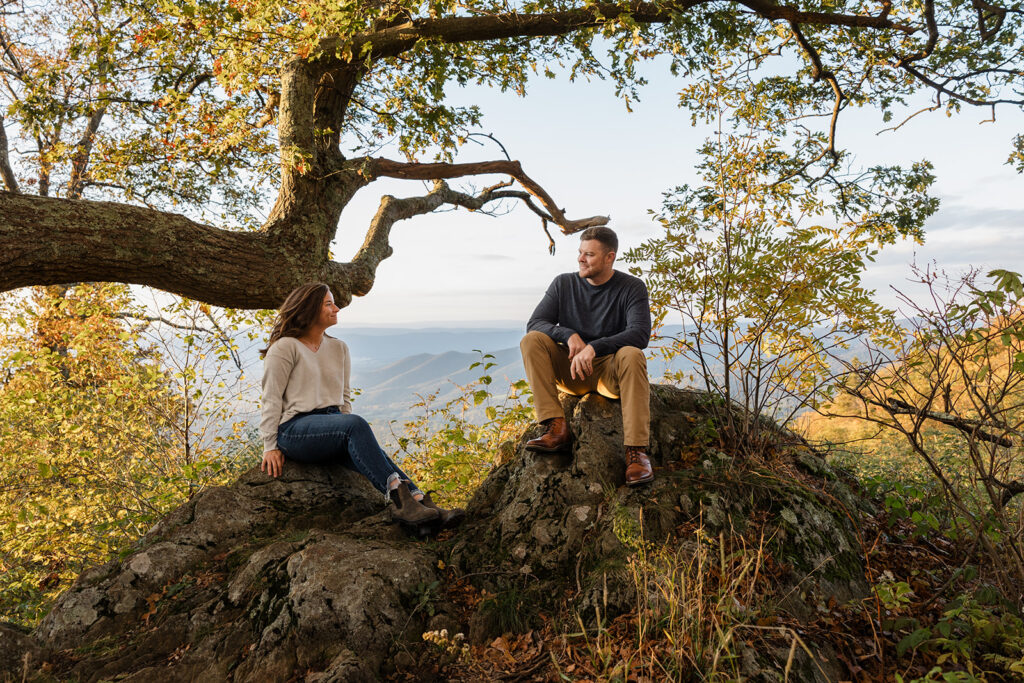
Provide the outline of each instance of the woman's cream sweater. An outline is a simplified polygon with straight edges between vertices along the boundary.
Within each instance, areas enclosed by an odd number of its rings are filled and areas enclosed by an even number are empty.
[[[260,429],[265,451],[277,449],[277,433],[279,425],[300,413],[337,405],[343,413],[352,413],[350,384],[351,362],[348,347],[344,342],[325,335],[319,348],[315,353],[295,337],[281,337],[266,352],[262,388],[262,414]]]

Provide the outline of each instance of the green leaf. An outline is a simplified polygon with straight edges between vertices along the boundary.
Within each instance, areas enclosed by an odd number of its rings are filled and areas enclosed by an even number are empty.
[[[902,639],[897,645],[897,654],[902,657],[907,650],[915,649],[931,637],[931,629],[923,627],[916,630]]]

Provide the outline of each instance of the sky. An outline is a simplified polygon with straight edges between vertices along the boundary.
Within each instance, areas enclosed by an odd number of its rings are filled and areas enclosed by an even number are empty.
[[[570,83],[565,80],[536,80],[525,99],[477,87],[454,92],[456,101],[479,104],[485,113],[481,131],[495,135],[530,176],[546,188],[570,218],[609,214],[623,251],[660,232],[648,211],[659,208],[664,191],[695,179],[695,153],[708,131],[691,127],[689,114],[676,107],[679,81],[665,72],[652,71],[641,99],[630,114],[607,82]],[[995,123],[981,123],[992,116],[990,110],[966,108],[958,117],[936,112],[915,117],[897,132],[878,133],[886,126],[876,111],[849,111],[841,121],[838,144],[854,151],[857,163],[867,166],[929,159],[938,177],[932,192],[941,199],[941,208],[926,226],[926,244],[901,243],[883,252],[864,278],[880,302],[896,307],[894,288],[908,290],[909,263],[933,262],[954,273],[970,267],[1021,269],[1024,260],[1022,178],[1006,162],[1013,135],[1024,131],[1024,113],[1000,109]],[[340,313],[340,326],[523,325],[554,275],[574,270],[578,236],[563,236],[552,226],[558,250],[551,257],[538,218],[523,206],[514,206],[506,216],[494,217],[457,210],[416,217],[396,224],[392,231],[393,256],[381,263],[373,290]],[[378,181],[360,192],[343,214],[333,251],[337,260],[348,260],[362,243],[366,227],[382,195],[408,196],[425,193],[423,184],[407,181]],[[459,155],[458,162],[502,157],[499,149],[489,142],[487,146],[469,145]],[[485,187],[491,181],[482,177],[475,186]]]

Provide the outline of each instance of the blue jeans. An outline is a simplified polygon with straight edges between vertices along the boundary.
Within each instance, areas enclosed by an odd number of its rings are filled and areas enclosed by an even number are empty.
[[[421,492],[380,447],[368,423],[361,416],[343,413],[336,407],[296,415],[278,427],[278,446],[287,459],[306,464],[341,464],[364,475],[376,489],[386,494],[388,480],[393,475],[410,482],[410,489],[413,494]]]

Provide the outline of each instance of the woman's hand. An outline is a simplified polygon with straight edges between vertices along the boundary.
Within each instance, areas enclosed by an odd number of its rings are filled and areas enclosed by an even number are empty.
[[[264,452],[260,470],[275,478],[279,476],[283,470],[284,456],[280,449],[275,449]]]

